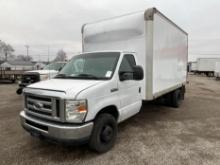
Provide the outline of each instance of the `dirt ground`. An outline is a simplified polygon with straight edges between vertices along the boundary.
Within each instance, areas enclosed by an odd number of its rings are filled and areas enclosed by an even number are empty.
[[[60,145],[56,145],[41,141],[32,137],[25,131],[21,128],[19,118],[19,113],[22,109],[22,97],[14,94],[18,85],[0,84],[0,164],[73,164],[75,165],[80,164],[89,165],[98,164],[102,165],[109,164],[115,165],[116,164],[146,164],[153,165],[159,164],[163,165],[176,164],[189,164],[202,165],[211,164],[216,165],[220,164],[220,81],[216,81],[212,78],[193,76],[189,76],[189,83],[187,86],[187,91],[186,98],[179,109],[175,109],[160,105],[144,104],[141,113],[128,120],[120,125],[118,137],[115,147],[110,151],[101,155],[94,153],[88,149],[86,145],[78,147],[67,147]]]

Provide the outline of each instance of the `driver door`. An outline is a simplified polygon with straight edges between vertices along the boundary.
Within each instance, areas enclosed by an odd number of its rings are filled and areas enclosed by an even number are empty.
[[[119,70],[119,82],[118,80],[119,94],[120,102],[121,108],[120,106],[122,116],[121,121],[122,121],[130,117],[139,112],[142,104],[141,91],[141,86],[139,81],[135,81],[133,78],[133,66],[137,65],[133,54],[125,54],[121,62]],[[127,80],[120,80],[120,75],[121,77],[123,73],[126,73],[125,78]]]

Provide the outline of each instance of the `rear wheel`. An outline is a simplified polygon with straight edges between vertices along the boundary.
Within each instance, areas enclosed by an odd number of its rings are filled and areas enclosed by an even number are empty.
[[[182,98],[181,100],[182,95],[181,97],[181,91],[179,89],[172,92],[171,102],[171,106],[175,108],[179,108]]]
[[[90,148],[100,153],[102,153],[106,152],[111,149],[114,145],[117,135],[118,128],[117,127],[117,123],[115,119],[112,115],[105,113],[103,114],[101,114],[96,118],[93,130],[89,143]]]
[[[170,101],[170,106],[175,107],[173,108],[178,108],[180,105],[182,98],[183,100],[184,94],[182,94],[180,89],[178,89],[176,90],[171,93],[170,94],[169,103]]]

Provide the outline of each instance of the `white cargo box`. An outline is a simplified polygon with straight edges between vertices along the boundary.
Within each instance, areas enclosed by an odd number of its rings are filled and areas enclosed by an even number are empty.
[[[197,61],[197,70],[200,72],[214,72],[215,70],[215,68],[216,62],[220,62],[220,58],[198,58]]]
[[[122,51],[135,52],[138,60],[137,64],[143,67],[145,74],[142,84],[143,96],[142,94],[143,100],[152,100],[162,95],[181,87],[186,83],[188,54],[188,34],[175,24],[156,9],[154,8],[147,9],[149,10],[121,16],[92,23],[86,24],[82,27],[83,47],[84,52],[116,50]]]

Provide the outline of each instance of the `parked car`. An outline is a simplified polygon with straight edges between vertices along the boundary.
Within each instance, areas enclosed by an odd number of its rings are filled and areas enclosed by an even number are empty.
[[[71,61],[65,65],[58,75],[53,79],[33,84],[24,89],[25,110],[20,113],[22,127],[35,136],[47,138],[59,142],[72,143],[87,142],[92,149],[100,153],[105,152],[112,148],[116,140],[118,129],[118,124],[140,112],[143,100],[150,101],[163,97],[173,107],[179,107],[180,103],[184,98],[187,73],[188,45],[188,37],[187,33],[157,10],[153,8],[145,11],[122,16],[84,25],[82,28],[83,44],[83,53],[73,57]]]
[[[19,87],[16,92],[18,95],[22,94],[23,88],[24,88],[29,85],[37,82],[50,79],[56,76],[58,73],[63,67],[66,63],[67,62],[54,62],[56,63],[52,63],[44,67],[43,70],[38,70],[28,71],[24,72],[24,73],[21,78],[21,81],[19,81]]]

